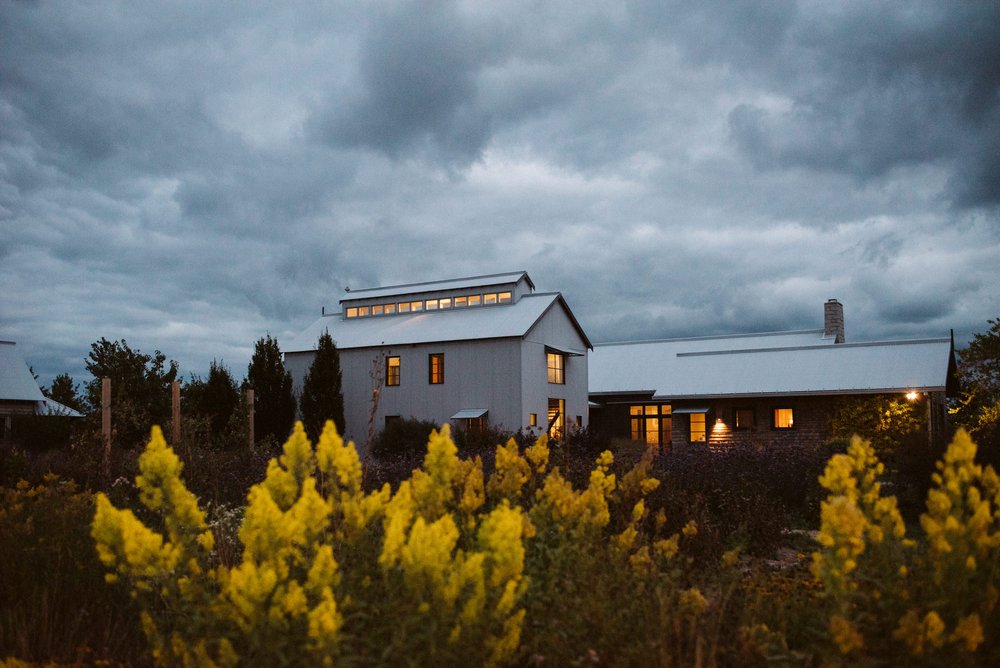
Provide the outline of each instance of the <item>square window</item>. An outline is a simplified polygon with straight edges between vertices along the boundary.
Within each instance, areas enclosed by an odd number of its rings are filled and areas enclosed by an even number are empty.
[[[481,305],[482,299],[480,295],[470,295],[468,298],[468,306],[476,306]]]
[[[411,306],[409,302],[403,302],[398,304],[398,309],[399,313],[409,313]]]
[[[512,298],[512,292],[503,292],[498,294],[498,303],[509,303]]]
[[[387,358],[386,375],[386,386],[400,386],[400,375],[401,365],[399,356],[391,356]]]
[[[647,415],[658,415],[658,405],[646,405],[643,412]]]
[[[418,312],[423,310],[423,301],[414,301],[410,303],[410,310],[413,312]]]
[[[457,308],[466,307],[468,304],[468,297],[464,296],[454,297],[454,307]]]
[[[483,294],[483,303],[486,305],[495,304],[497,301],[497,294],[495,293]]]
[[[444,309],[451,308],[452,302],[451,298],[441,298],[439,301],[439,308]]]
[[[790,408],[775,408],[773,411],[773,429],[794,429],[794,409]]]
[[[754,428],[755,424],[755,417],[753,409],[742,408],[738,408],[735,410],[734,421],[735,430],[750,430]]]
[[[395,302],[390,304],[386,304],[385,307],[385,313],[388,314],[394,314],[396,311],[396,306]]]
[[[359,317],[364,317],[369,315],[370,311],[370,307],[368,306],[362,306],[358,308],[358,313]]]
[[[429,384],[444,384],[444,353],[429,354]]]
[[[384,312],[384,305],[376,305],[372,306],[372,314],[373,316],[378,315],[382,315]]]
[[[439,300],[435,299],[428,299],[425,303],[425,310],[437,310],[438,306]]]
[[[346,318],[353,318],[358,317],[358,307],[349,307],[346,311]]]
[[[641,406],[630,406],[630,415],[641,415],[643,411],[643,407]]]

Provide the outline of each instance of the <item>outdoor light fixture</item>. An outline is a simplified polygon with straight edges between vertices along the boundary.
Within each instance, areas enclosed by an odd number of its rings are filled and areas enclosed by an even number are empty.
[[[919,397],[920,396],[918,392],[914,391],[911,391],[906,393],[906,399],[910,401],[916,401]]]

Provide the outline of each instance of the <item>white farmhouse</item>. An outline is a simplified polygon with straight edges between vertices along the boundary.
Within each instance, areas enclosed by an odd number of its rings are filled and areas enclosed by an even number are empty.
[[[341,312],[324,314],[285,348],[285,365],[291,375],[299,393],[323,331],[329,331],[340,352],[346,425],[340,426],[347,437],[360,444],[366,440],[370,423],[377,431],[393,419],[414,418],[442,424],[451,421],[456,427],[475,430],[488,424],[505,431],[528,430],[557,434],[566,429],[588,426],[588,351],[593,347],[560,292],[538,293],[527,272],[508,273],[350,291],[340,300]]]

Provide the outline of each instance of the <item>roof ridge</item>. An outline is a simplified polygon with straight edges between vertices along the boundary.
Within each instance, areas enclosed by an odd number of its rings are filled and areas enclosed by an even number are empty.
[[[459,277],[393,285],[374,286],[370,287],[350,290],[347,294],[352,295],[356,293],[368,292],[378,290],[385,290],[420,286],[469,280],[494,278],[502,276],[518,276],[527,275],[527,270],[517,270],[515,271],[494,273],[490,274]]]
[[[928,339],[919,339],[897,340],[866,342],[856,342],[826,345],[786,346],[780,347],[719,350],[682,352],[676,353],[676,357],[688,357],[750,353],[787,352],[809,350],[830,350],[850,348],[905,345],[913,345],[933,343],[950,343],[948,338],[930,338]]]
[[[712,335],[685,337],[610,341],[595,343],[594,346],[621,345],[651,343],[660,343],[694,341],[713,340],[775,336],[780,336],[796,334],[821,334],[825,331],[821,328],[816,329],[790,330],[750,333]]]

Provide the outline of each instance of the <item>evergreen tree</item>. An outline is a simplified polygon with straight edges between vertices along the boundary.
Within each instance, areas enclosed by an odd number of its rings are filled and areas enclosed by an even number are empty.
[[[185,412],[208,418],[211,438],[217,439],[225,432],[240,404],[240,394],[239,389],[229,370],[229,368],[213,359],[207,381],[193,376],[183,389],[183,397],[185,405]]]
[[[318,439],[326,420],[333,420],[340,434],[345,433],[344,414],[344,403],[342,391],[342,375],[338,350],[329,332],[325,331],[319,338],[316,353],[304,380],[300,403],[300,408],[304,425],[311,438]]]
[[[80,396],[78,387],[68,373],[63,373],[56,376],[53,380],[49,388],[42,388],[43,393],[47,397],[71,409],[82,412],[85,410],[82,397]]]
[[[277,339],[273,338],[269,334],[256,342],[255,349],[248,368],[247,385],[254,390],[254,436],[256,441],[270,436],[280,443],[286,439],[291,430],[295,417],[296,407],[293,393],[291,376],[285,369]]]

